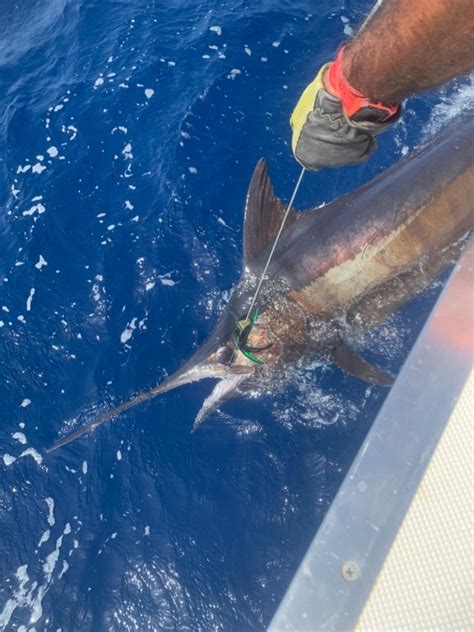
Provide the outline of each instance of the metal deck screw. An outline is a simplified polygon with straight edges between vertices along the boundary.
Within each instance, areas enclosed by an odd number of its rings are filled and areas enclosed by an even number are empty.
[[[341,572],[343,577],[346,581],[353,582],[360,578],[361,572],[359,567],[356,562],[351,560],[345,562],[342,566]]]

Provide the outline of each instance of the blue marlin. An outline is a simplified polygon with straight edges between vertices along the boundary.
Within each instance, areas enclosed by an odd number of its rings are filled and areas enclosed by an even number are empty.
[[[265,161],[260,159],[254,171],[245,201],[243,272],[214,330],[179,370],[160,384],[105,413],[56,442],[48,451],[52,451],[80,437],[131,408],[177,387],[208,378],[218,379],[218,383],[203,404],[195,419],[193,429],[197,428],[211,411],[232,396],[245,394],[250,385],[271,383],[290,363],[312,361],[317,357],[335,363],[347,372],[369,383],[390,386],[394,377],[370,364],[348,345],[354,331],[372,329],[391,317],[400,307],[425,290],[449,264],[456,261],[466,237],[474,226],[474,115],[467,115],[369,183],[323,207],[299,212],[291,211],[270,265],[257,303],[258,311],[247,321],[245,317],[286,209],[285,204],[275,196]]]

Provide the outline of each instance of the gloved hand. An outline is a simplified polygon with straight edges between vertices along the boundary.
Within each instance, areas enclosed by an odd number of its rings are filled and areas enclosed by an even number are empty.
[[[292,130],[292,147],[295,158],[307,169],[316,170],[325,167],[336,167],[364,162],[376,148],[376,136],[399,118],[400,112],[400,104],[391,104],[387,105],[371,101],[350,85],[342,74],[341,62],[344,49],[341,49],[335,61],[322,67],[313,82],[309,84],[298,101],[290,119]],[[323,79],[326,72],[330,72],[331,88],[337,92],[338,96],[331,95],[324,86]]]

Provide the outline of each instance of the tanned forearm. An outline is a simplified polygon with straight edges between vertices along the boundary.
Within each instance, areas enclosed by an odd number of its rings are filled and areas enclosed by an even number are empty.
[[[342,63],[344,74],[350,83],[368,97],[385,102],[399,101],[415,93],[438,85],[454,77],[465,73],[474,68],[474,0],[386,0],[365,29],[347,46]]]

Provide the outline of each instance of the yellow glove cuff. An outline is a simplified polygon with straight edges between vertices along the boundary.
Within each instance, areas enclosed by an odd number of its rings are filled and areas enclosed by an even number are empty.
[[[307,120],[309,114],[313,111],[315,104],[317,94],[320,89],[324,87],[323,82],[323,75],[330,65],[330,63],[327,63],[320,69],[316,77],[305,89],[292,113],[289,121],[293,131],[292,136],[292,148],[294,154],[303,127]]]

